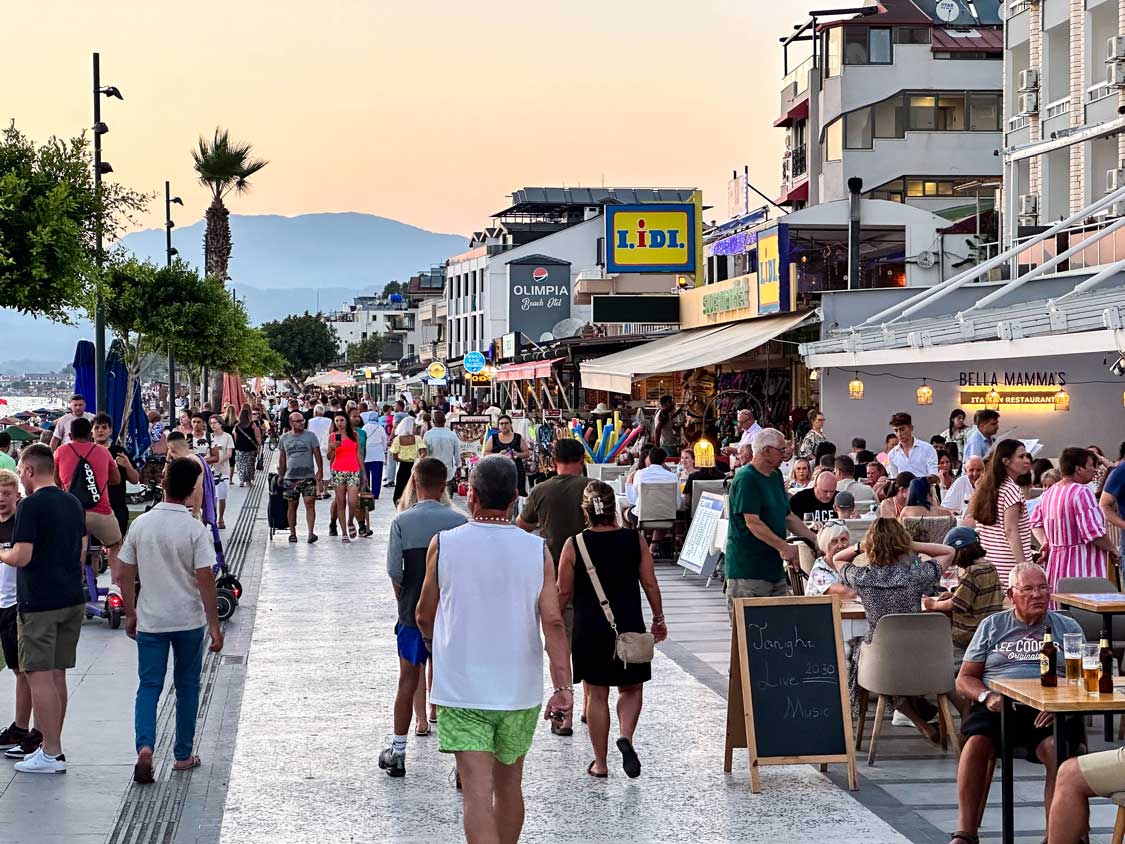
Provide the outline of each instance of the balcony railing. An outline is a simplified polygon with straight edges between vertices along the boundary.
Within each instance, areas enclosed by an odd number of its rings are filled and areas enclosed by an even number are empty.
[[[600,323],[597,327],[599,333],[606,337],[644,335],[659,335],[673,333],[679,330],[679,323]]]
[[[1102,81],[1086,89],[1085,96],[1085,102],[1088,104],[1095,102],[1110,96],[1117,91],[1109,85],[1108,82]]]
[[[783,184],[788,185],[797,179],[803,176],[807,171],[807,147],[801,146],[789,151],[783,160],[782,177]]]
[[[1008,3],[1007,16],[1009,19],[1020,13],[1028,10],[1032,4],[1031,0],[1012,0]]]
[[[1047,120],[1070,112],[1071,103],[1069,95],[1065,97],[1047,104],[1044,108],[1042,114],[1042,119]]]
[[[787,88],[791,85],[795,86],[792,95],[794,97],[806,90],[808,86],[810,71],[817,66],[814,55],[810,57],[795,67],[787,74],[783,77],[782,92],[784,97]]]
[[[1008,131],[1011,132],[1025,128],[1030,125],[1030,116],[1025,114],[1015,115],[1008,120]]]

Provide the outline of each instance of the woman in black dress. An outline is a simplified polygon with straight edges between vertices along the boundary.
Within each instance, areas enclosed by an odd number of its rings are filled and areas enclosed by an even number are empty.
[[[564,609],[573,597],[574,613],[572,652],[574,683],[584,683],[586,719],[595,757],[586,772],[601,779],[608,775],[607,750],[610,721],[608,698],[610,685],[618,688],[617,709],[621,736],[617,741],[625,772],[631,779],[640,775],[641,764],[631,743],[643,702],[643,683],[651,678],[651,663],[624,664],[615,656],[615,636],[598,599],[580,550],[573,538],[566,542],[559,561],[558,586],[560,605]],[[619,633],[646,631],[640,596],[643,587],[652,613],[652,633],[657,643],[667,638],[660,592],[648,546],[639,531],[617,527],[615,494],[612,488],[600,481],[592,481],[584,491],[582,509],[589,528],[581,533],[593,566],[610,605]]]
[[[525,462],[530,453],[520,434],[514,432],[511,416],[501,415],[498,421],[499,430],[488,438],[483,449],[483,454],[502,454],[508,456],[515,462],[517,469],[517,479],[518,495],[527,496]]]

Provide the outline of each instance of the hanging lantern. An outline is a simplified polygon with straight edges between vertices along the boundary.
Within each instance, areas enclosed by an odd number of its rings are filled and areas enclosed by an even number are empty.
[[[815,368],[810,370],[809,375],[809,381],[817,381],[819,378],[819,370]]]
[[[862,400],[864,396],[864,383],[859,379],[858,372],[856,375],[849,383],[848,389],[849,393],[849,398],[852,400]]]
[[[1000,407],[1001,397],[997,389],[994,387],[985,395],[985,409],[998,411]]]
[[[1059,411],[1070,412],[1070,397],[1068,392],[1064,389],[1061,388],[1054,396],[1054,409],[1057,413]]]
[[[711,442],[704,438],[700,438],[693,446],[693,450],[694,460],[696,468],[713,468],[715,465],[715,455],[714,446]]]
[[[933,391],[931,387],[927,385],[924,378],[922,385],[916,390],[916,404],[922,406],[933,405]]]

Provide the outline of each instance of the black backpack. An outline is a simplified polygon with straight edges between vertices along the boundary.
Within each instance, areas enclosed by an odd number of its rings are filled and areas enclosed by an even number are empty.
[[[78,459],[67,491],[76,497],[85,510],[91,510],[98,505],[102,497],[102,491],[99,489],[94,470],[92,466],[87,459],[97,446],[93,443],[85,456],[79,456],[75,444],[70,445]]]

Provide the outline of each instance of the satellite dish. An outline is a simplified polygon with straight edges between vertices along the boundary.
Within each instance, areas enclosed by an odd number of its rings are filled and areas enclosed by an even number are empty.
[[[556,339],[552,332],[542,332],[537,341],[541,343],[550,342]]]
[[[916,262],[918,266],[924,269],[930,269],[935,265],[936,261],[934,253],[931,251],[926,250],[919,253],[916,258]]]
[[[951,23],[961,16],[962,10],[958,0],[938,0],[935,6],[936,15],[943,21],[947,23]]]
[[[562,320],[553,326],[551,333],[554,339],[558,339],[575,336],[579,333],[584,325],[584,321],[572,317]]]

